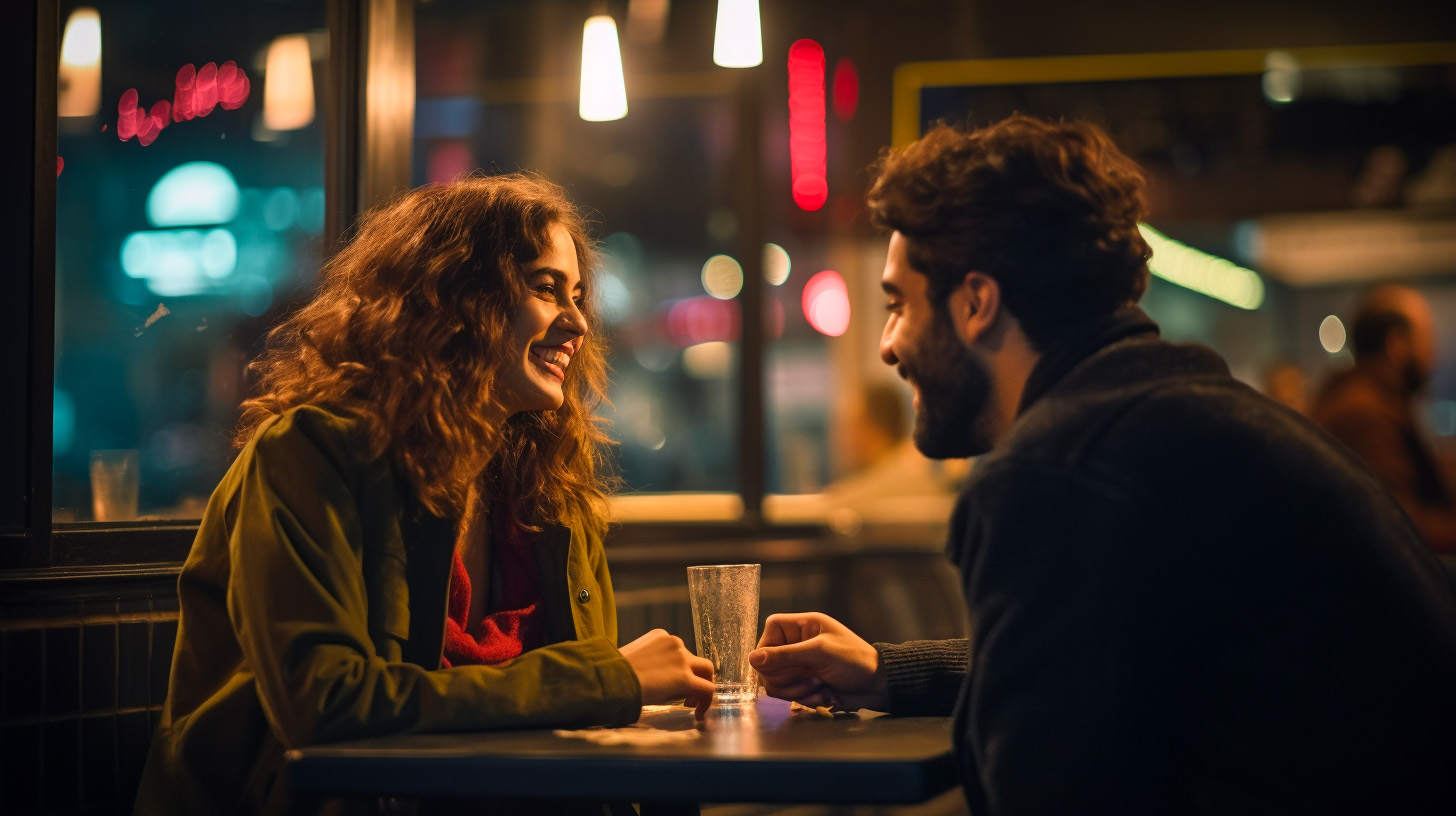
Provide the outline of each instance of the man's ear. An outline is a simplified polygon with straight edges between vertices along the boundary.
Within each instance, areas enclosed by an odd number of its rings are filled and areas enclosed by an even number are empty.
[[[960,338],[969,345],[987,335],[996,327],[1001,311],[1001,296],[999,284],[993,277],[977,271],[969,271],[951,292],[947,304],[952,321]]]

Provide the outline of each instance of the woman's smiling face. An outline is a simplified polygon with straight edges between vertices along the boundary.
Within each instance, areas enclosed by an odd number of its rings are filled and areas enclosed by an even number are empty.
[[[581,347],[589,327],[581,310],[585,294],[574,242],[565,226],[557,223],[550,228],[550,245],[544,253],[528,265],[524,274],[527,295],[511,314],[512,344],[507,361],[498,374],[500,400],[510,415],[524,411],[555,410],[564,403],[563,381],[572,358]]]

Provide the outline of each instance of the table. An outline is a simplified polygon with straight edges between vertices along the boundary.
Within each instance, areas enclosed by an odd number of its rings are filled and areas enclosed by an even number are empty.
[[[637,726],[679,732],[697,729],[700,736],[656,745],[605,745],[547,730],[401,735],[321,745],[287,752],[288,783],[300,794],[365,796],[596,799],[641,802],[643,813],[697,812],[697,802],[919,803],[957,785],[949,717],[893,717],[870,712],[829,715],[812,710],[792,709],[788,703],[761,695],[755,705],[738,710],[713,708],[699,725],[688,708],[648,706]]]

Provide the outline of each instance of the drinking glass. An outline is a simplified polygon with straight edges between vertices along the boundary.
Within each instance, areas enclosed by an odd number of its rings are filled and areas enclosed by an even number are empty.
[[[92,450],[90,456],[90,476],[93,504],[93,518],[97,521],[123,521],[136,519],[138,512],[139,480],[139,451],[134,449],[121,450]]]
[[[688,587],[698,653],[713,664],[715,686],[714,705],[730,707],[751,704],[757,694],[756,678],[747,658],[757,643],[760,573],[760,564],[691,566],[687,568]]]

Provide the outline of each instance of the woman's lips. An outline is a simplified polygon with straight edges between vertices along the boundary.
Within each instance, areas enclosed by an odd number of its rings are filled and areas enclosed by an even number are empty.
[[[560,346],[546,347],[531,346],[530,351],[532,356],[538,365],[550,373],[559,381],[564,381],[565,368],[569,365],[571,355]]]

